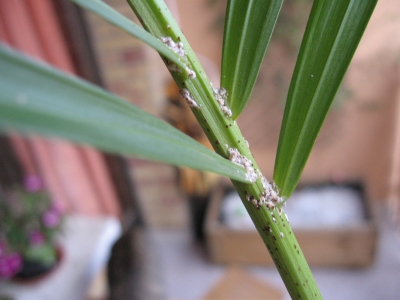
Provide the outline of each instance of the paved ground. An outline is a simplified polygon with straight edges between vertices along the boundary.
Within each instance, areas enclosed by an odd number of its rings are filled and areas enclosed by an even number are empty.
[[[226,267],[213,264],[208,260],[203,246],[193,241],[191,234],[186,230],[180,229],[178,230],[153,230],[150,234],[150,243],[157,252],[157,260],[160,264],[154,274],[162,274],[158,278],[157,289],[163,292],[159,299],[201,299],[223,275]],[[400,242],[398,230],[383,218],[387,216],[381,212],[379,222],[379,239],[376,260],[372,268],[360,269],[342,269],[322,268],[313,270],[317,282],[325,299],[340,300],[374,300],[379,299],[392,300],[399,299],[400,291]],[[245,269],[260,279],[273,285],[284,291],[283,285],[275,269],[260,267],[249,267]],[[290,299],[287,293],[284,299]]]

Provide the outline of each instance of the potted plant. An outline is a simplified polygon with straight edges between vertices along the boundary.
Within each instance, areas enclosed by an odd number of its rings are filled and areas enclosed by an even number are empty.
[[[19,278],[35,278],[46,273],[54,268],[57,264],[60,258],[60,252],[55,238],[62,228],[63,218],[62,208],[60,204],[51,200],[47,193],[44,190],[40,179],[36,177],[27,177],[23,187],[18,186],[7,190],[5,189],[0,191],[0,279]]]

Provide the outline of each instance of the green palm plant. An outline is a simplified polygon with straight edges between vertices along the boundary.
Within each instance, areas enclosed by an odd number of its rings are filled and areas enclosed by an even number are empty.
[[[99,0],[70,0],[96,13],[111,23],[146,43],[158,51],[215,150],[209,150],[167,124],[119,98],[93,85],[33,61],[4,46],[0,48],[0,130],[14,129],[26,134],[34,132],[46,135],[62,137],[78,143],[85,143],[107,151],[127,155],[134,155],[144,158],[213,172],[230,177],[270,254],[290,294],[293,299],[322,299],[320,293],[282,207],[295,188],[329,108],[376,4],[378,0],[337,0],[333,1],[315,0],[313,5],[288,93],[277,153],[273,181],[269,182],[261,173],[235,120],[240,115],[249,99],[280,10],[283,0],[228,0],[224,34],[221,73],[221,87],[213,87],[175,20],[162,0],[127,0],[142,24],[143,28],[130,21]]]

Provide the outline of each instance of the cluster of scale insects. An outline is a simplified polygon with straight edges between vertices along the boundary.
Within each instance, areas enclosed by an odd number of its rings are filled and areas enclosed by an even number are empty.
[[[211,82],[212,89],[215,97],[221,109],[225,116],[230,117],[232,116],[232,111],[227,105],[227,93],[226,89],[222,88],[221,89],[213,87]],[[160,41],[181,57],[185,57],[186,53],[182,42],[175,42],[172,38],[167,36],[168,37],[161,37]],[[187,89],[182,89],[180,92],[187,102],[191,107],[199,108],[200,107],[196,102],[190,93]],[[181,72],[181,69],[175,64],[171,62],[167,61],[166,63],[168,70],[176,72]],[[196,74],[193,70],[186,66],[186,71],[190,80],[196,78]]]
[[[253,167],[253,164],[250,159],[249,159],[240,153],[238,149],[234,148],[228,148],[229,156],[230,161],[245,168],[246,172],[246,177],[249,181],[254,183],[257,179],[258,175]]]
[[[254,204],[259,210],[264,204],[269,210],[273,210],[279,203],[284,203],[283,199],[279,195],[279,191],[275,183],[271,183],[262,175],[260,171],[256,172],[250,159],[241,154],[238,149],[234,148],[228,148],[229,156],[230,161],[245,168],[246,172],[246,176],[249,181],[254,183],[260,177],[263,187],[263,194],[259,195],[258,199],[252,195],[246,195],[246,200]]]
[[[183,43],[181,42],[174,42],[172,38],[170,37],[162,37],[161,36],[160,41],[173,51],[179,55],[179,56],[184,57],[186,56],[186,52],[184,49]],[[177,72],[181,72],[181,69],[173,63],[171,62],[167,62],[167,67],[169,70]],[[186,70],[190,79],[192,79],[196,78],[196,73],[188,67],[186,67]]]
[[[228,107],[226,103],[227,101],[227,92],[225,88],[218,88],[213,86],[211,82],[211,84],[214,95],[222,111],[225,115],[225,116],[230,117],[232,116],[232,112],[230,108]]]
[[[190,90],[185,89],[181,89],[180,92],[180,93],[186,101],[190,107],[193,107],[199,109],[200,107],[200,106],[195,100],[189,91]]]
[[[250,195],[246,195],[246,200],[250,202],[256,206],[258,210],[259,209],[260,209],[264,204],[267,209],[272,210],[276,208],[279,203],[283,203],[284,202],[282,198],[278,194],[278,190],[275,184],[271,184],[265,177],[260,174],[264,190],[262,194],[261,194],[257,200],[254,196]]]
[[[255,205],[259,210],[264,204],[268,209],[273,210],[279,202],[283,202],[282,198],[278,196],[277,189],[275,185],[268,182],[266,178],[259,172],[257,173],[253,167],[251,160],[244,156],[235,148],[228,148],[229,156],[229,160],[239,165],[246,169],[246,177],[251,182],[255,182],[260,175],[264,190],[257,200],[253,195],[247,195],[246,199]],[[223,113],[228,117],[232,117],[232,111],[227,105],[227,92],[225,88],[215,88],[211,82],[212,89],[215,97]],[[160,41],[180,56],[185,58],[186,53],[182,42],[174,42],[171,37],[161,37]],[[185,99],[189,106],[199,109],[200,107],[187,89],[181,89],[180,92]],[[172,71],[181,72],[180,68],[173,63],[167,62],[168,69]],[[186,70],[190,79],[196,78],[196,73],[186,66]]]

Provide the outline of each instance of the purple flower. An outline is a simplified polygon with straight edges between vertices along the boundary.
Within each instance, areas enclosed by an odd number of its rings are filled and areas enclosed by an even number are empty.
[[[52,210],[59,213],[60,214],[64,213],[65,211],[65,207],[64,203],[58,200],[54,200],[51,205],[51,210]]]
[[[39,230],[35,230],[31,232],[30,231],[29,237],[29,241],[31,245],[36,246],[41,245],[45,242],[45,238],[42,232],[38,231]]]
[[[30,176],[25,177],[24,182],[24,186],[27,191],[32,192],[36,192],[40,191],[43,187],[43,183],[40,177],[38,176],[32,175],[28,175]]]
[[[8,263],[11,269],[15,271],[17,271],[21,268],[23,260],[20,254],[16,252],[12,252],[8,257]]]
[[[0,257],[0,277],[6,279],[10,278],[16,274],[20,269],[22,266],[22,259],[21,255],[15,252],[6,256]]]
[[[0,260],[0,278],[7,279],[13,276],[14,274],[14,273],[11,269],[9,265],[6,257],[1,257]]]
[[[57,227],[60,223],[61,219],[61,216],[59,212],[52,209],[50,209],[43,214],[42,219],[43,222],[45,226],[49,228],[53,228]]]

